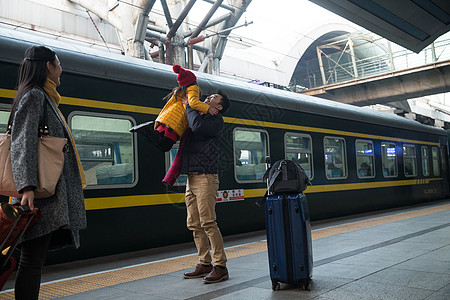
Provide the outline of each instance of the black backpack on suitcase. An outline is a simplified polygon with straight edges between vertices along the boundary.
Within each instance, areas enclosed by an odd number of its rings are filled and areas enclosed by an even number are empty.
[[[306,189],[308,185],[312,185],[306,173],[302,167],[291,160],[283,159],[285,160],[279,160],[272,166],[267,169],[263,177],[263,180],[267,181],[267,190],[263,198],[257,201],[255,205],[259,206],[263,203],[268,195],[283,193],[302,193]],[[270,161],[267,157],[267,164]]]
[[[291,160],[280,160],[275,162],[273,166],[266,171],[263,178],[264,180],[268,180],[268,194],[287,193],[301,193],[306,189],[308,185],[311,185],[310,181],[306,173],[302,167]]]

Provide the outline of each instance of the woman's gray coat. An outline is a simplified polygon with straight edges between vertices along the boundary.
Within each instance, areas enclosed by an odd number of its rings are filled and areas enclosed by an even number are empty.
[[[72,245],[79,248],[79,230],[86,227],[86,217],[83,192],[76,156],[65,123],[58,112],[56,106],[43,90],[39,88],[34,88],[25,94],[19,102],[14,113],[11,135],[11,159],[13,174],[17,189],[20,191],[29,186],[37,187],[37,154],[38,130],[40,121],[43,116],[43,104],[47,105],[47,120],[50,136],[66,137],[70,148],[64,155],[64,164],[62,174],[57,184],[55,194],[49,198],[39,199],[34,199],[34,205],[40,209],[42,214],[42,219],[24,235],[23,240],[30,240],[61,229],[66,232],[63,243],[58,232],[58,241],[55,245],[56,238],[51,241],[50,247],[54,248],[63,246]],[[13,198],[13,203],[17,203],[21,198]]]

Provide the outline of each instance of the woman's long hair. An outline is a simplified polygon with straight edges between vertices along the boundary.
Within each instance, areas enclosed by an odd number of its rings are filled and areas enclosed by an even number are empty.
[[[16,108],[19,101],[28,91],[36,87],[43,87],[47,77],[47,62],[50,61],[54,66],[56,59],[56,53],[52,50],[44,46],[35,46],[28,48],[25,52],[25,57],[21,64],[19,69],[17,93],[13,100],[12,111],[9,122],[11,121],[11,117]]]
[[[166,102],[167,102],[174,96],[176,97],[179,93],[183,93],[182,94],[184,98],[186,96],[186,92],[187,88],[193,85],[197,85],[197,83],[195,82],[188,86],[175,87],[168,95],[167,95],[162,99]]]

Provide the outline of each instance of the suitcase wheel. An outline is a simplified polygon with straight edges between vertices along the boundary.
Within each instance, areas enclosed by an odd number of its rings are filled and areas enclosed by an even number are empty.
[[[311,291],[312,283],[311,285],[312,281],[311,280],[308,280],[304,281],[301,283],[302,289],[307,291]]]
[[[278,290],[280,290],[280,284],[277,280],[273,279],[272,280],[272,289],[273,291]]]

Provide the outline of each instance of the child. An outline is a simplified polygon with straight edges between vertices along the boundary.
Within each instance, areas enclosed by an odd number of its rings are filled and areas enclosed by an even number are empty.
[[[168,100],[155,121],[148,122],[131,128],[129,132],[137,132],[142,133],[160,150],[164,152],[169,151],[175,142],[181,138],[188,125],[185,107],[182,102],[183,98],[187,97],[190,107],[202,113],[209,113],[215,115],[219,111],[200,101],[200,90],[196,83],[196,77],[191,71],[183,69],[180,65],[173,65],[173,71],[178,74],[177,79],[179,86],[163,99]]]

